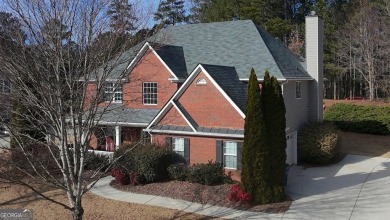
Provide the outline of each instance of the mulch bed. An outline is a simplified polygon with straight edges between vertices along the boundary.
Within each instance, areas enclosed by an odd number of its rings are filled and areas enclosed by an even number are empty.
[[[154,195],[189,201],[204,204],[214,205],[232,208],[249,211],[271,213],[283,213],[287,211],[291,204],[291,199],[289,198],[284,202],[253,206],[244,204],[232,203],[226,199],[232,185],[233,184],[226,184],[213,186],[209,186],[183,181],[171,181],[147,184],[134,186],[130,185],[125,186],[116,184],[113,180],[110,185],[119,190],[142,194]]]

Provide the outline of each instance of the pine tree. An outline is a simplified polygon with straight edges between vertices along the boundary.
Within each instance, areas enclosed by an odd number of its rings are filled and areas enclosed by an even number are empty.
[[[263,110],[263,104],[257,78],[254,70],[252,68],[248,86],[245,125],[244,142],[242,158],[242,168],[241,179],[244,190],[250,194],[256,204],[264,204],[272,201],[272,189],[269,184],[270,174],[271,174],[268,166],[270,163],[270,154],[267,147],[267,137],[265,120]]]
[[[183,22],[187,21],[187,17],[185,14],[184,4],[185,0],[164,0],[166,1],[162,1],[159,5],[156,13],[154,13],[154,19],[155,21],[159,21],[165,26],[172,25],[176,25]]]
[[[110,4],[109,9],[107,13],[108,16],[110,16],[110,25],[112,29],[112,32],[116,33],[120,33],[122,34],[127,33],[136,29],[135,24],[137,20],[137,19],[133,10],[133,6],[130,4],[128,4],[128,0],[112,0]]]
[[[285,114],[286,112],[281,88],[276,78],[270,76],[268,71],[266,71],[264,77],[262,92],[263,107],[267,137],[267,145],[270,155],[270,159],[269,164],[266,165],[271,173],[271,177],[269,180],[273,193],[272,198],[272,202],[277,202],[281,201],[285,198],[284,187],[285,180],[286,142],[286,136],[285,132],[286,124]]]

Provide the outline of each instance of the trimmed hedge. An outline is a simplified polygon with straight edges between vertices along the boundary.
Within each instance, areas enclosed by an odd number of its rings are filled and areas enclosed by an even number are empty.
[[[195,164],[190,168],[190,172],[188,174],[187,179],[189,182],[202,184],[203,185],[215,185],[220,184],[224,182],[225,176],[223,167],[220,163],[216,162],[209,161],[207,164]]]
[[[305,126],[299,133],[298,140],[298,153],[300,161],[312,164],[328,164],[332,162],[338,156],[340,147],[339,140],[339,136],[337,130],[335,126],[329,123],[314,123]]]
[[[390,107],[370,106],[364,106],[349,104],[343,104],[339,103],[330,107],[324,114],[324,120],[330,122],[334,123],[340,130],[347,131],[372,134],[389,135],[390,133]]]

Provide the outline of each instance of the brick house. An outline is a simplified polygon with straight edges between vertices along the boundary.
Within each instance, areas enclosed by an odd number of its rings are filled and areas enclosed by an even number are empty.
[[[99,124],[105,129],[110,131],[116,145],[138,141],[149,136],[152,143],[171,146],[173,150],[182,155],[191,163],[205,163],[210,160],[223,162],[226,171],[232,171],[233,177],[239,180],[241,164],[241,151],[244,134],[246,88],[251,68],[255,69],[260,84],[266,70],[276,77],[282,86],[286,106],[287,162],[292,164],[297,162],[297,131],[308,121],[322,121],[322,102],[323,79],[322,72],[323,22],[316,16],[308,16],[306,20],[306,58],[305,62],[293,54],[276,39],[249,20],[194,24],[168,27],[140,46],[132,49],[138,51],[136,57],[128,57],[131,62],[129,66],[118,66],[118,72],[128,71],[128,75],[120,86],[120,90],[112,91],[113,84],[107,83],[108,98],[113,99],[112,110],[103,117]],[[90,140],[91,147],[95,148],[102,143],[96,135]],[[93,92],[93,82],[90,89]]]

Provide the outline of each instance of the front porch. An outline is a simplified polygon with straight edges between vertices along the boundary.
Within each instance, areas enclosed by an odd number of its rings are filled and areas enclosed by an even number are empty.
[[[140,143],[146,144],[150,142],[150,137],[147,133],[143,132],[144,127],[130,127],[117,125],[115,126],[97,126],[94,130],[89,141],[89,146],[91,150],[100,151],[110,151],[112,152],[116,150],[121,146],[126,145]]]
[[[121,146],[129,144],[142,143],[146,144],[146,143],[150,142],[150,135],[142,131],[158,113],[160,109],[137,109],[129,108],[120,104],[111,104],[107,107],[102,107],[97,111],[101,113],[101,117],[89,140],[89,146],[91,150],[110,151],[114,151]]]

